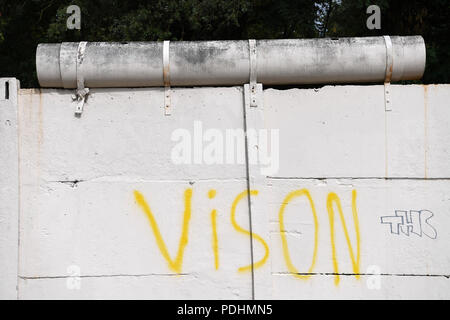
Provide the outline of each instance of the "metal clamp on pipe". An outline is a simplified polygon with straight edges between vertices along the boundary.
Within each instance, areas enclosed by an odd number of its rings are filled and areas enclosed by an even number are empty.
[[[89,92],[89,88],[84,87],[84,78],[82,70],[83,63],[85,50],[87,42],[80,42],[78,46],[77,52],[76,63],[76,74],[77,86],[76,95],[72,98],[78,102],[75,109],[75,115],[79,117],[82,114],[85,101],[87,96]]]
[[[249,83],[244,85],[245,103],[251,107],[257,107],[261,103],[260,99],[262,92],[262,84],[257,82],[257,57],[256,40],[252,39],[248,39],[249,53]]]
[[[170,62],[169,52],[170,44],[170,40],[169,42],[168,40],[163,42],[163,70],[164,92],[164,105],[165,115],[171,115],[171,97],[170,76],[170,66],[169,62]]]
[[[250,106],[253,107],[257,107],[256,97],[257,83],[256,79],[257,77],[257,72],[256,67],[257,69],[256,45],[256,41],[253,39],[249,39],[249,54],[250,60],[249,58],[250,72],[249,82],[250,92]]]

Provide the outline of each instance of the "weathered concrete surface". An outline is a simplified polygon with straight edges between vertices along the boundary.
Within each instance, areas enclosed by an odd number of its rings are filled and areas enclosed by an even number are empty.
[[[17,94],[19,86],[19,82],[13,78],[0,78],[0,162],[1,166],[0,171],[0,299],[16,299],[17,295],[18,246],[19,188],[19,172],[18,137]]]
[[[256,298],[379,298],[402,297],[442,298],[450,295],[450,256],[446,251],[449,241],[447,234],[439,235],[438,225],[445,226],[450,223],[449,163],[450,157],[449,150],[450,126],[446,125],[450,116],[450,111],[446,106],[450,93],[448,85],[426,86],[404,86],[390,85],[392,111],[385,111],[383,86],[337,86],[311,90],[292,90],[282,91],[269,89],[264,91],[264,105],[257,108],[246,108],[246,120],[257,128],[270,129],[280,128],[280,170],[268,177],[262,176],[257,166],[250,166],[250,188],[260,190],[252,203],[253,228],[265,239],[270,239],[271,265],[255,275]],[[399,226],[398,234],[391,232],[390,225],[380,221],[396,215],[396,210],[408,212],[426,210],[421,213],[432,216],[426,221],[419,221],[420,226]],[[332,202],[331,213],[327,201],[330,193],[335,193],[340,200],[353,256],[356,262],[359,242],[360,264],[355,270],[336,202]],[[422,292],[426,282],[413,277],[431,277],[441,291],[429,296],[407,291],[405,285],[409,280],[411,286]],[[381,289],[373,290],[365,283],[376,270],[381,274]],[[298,273],[307,273],[296,278],[289,269],[283,242],[283,235],[287,244],[288,257]],[[355,191],[355,209],[359,220],[357,228],[353,216],[352,195]],[[330,214],[334,214],[334,241],[331,237]],[[341,276],[339,286],[332,285],[337,271]],[[311,197],[317,219],[316,223],[307,194]],[[280,213],[284,217],[283,229],[280,225]],[[261,244],[254,240],[254,248],[261,248]],[[356,279],[355,273],[361,274],[361,280]],[[337,254],[333,259],[333,243]],[[299,194],[289,199],[291,192]],[[312,282],[316,283],[314,291],[311,286]],[[353,281],[359,285],[347,284]]]
[[[171,161],[172,132],[180,128],[193,129],[194,121],[202,121],[204,128],[241,128],[243,124],[242,92],[239,88],[175,89],[172,97],[173,111],[170,117],[165,116],[160,104],[164,92],[160,89],[141,89],[93,90],[81,119],[73,117],[73,104],[68,102],[71,92],[62,90],[22,91],[24,102],[20,107],[22,132],[21,137],[23,195],[28,200],[23,202],[22,219],[23,264],[20,273],[22,279],[28,279],[19,293],[20,298],[29,296],[25,284],[34,281],[28,278],[67,277],[67,267],[78,266],[83,277],[152,275],[161,288],[150,288],[135,293],[140,298],[176,298],[215,297],[247,299],[251,297],[251,275],[235,273],[240,264],[250,264],[250,250],[248,237],[228,237],[219,243],[222,263],[220,270],[215,271],[211,239],[211,209],[218,208],[217,225],[221,227],[218,236],[233,234],[233,228],[228,222],[228,207],[239,190],[245,190],[245,165],[206,166],[202,164],[177,165]],[[133,193],[136,189],[145,197],[154,215],[170,255],[175,260],[183,223],[184,200],[183,195],[186,189],[193,189],[192,204],[192,217],[189,224],[189,238],[184,257],[181,279],[171,283],[170,276],[177,278],[160,253],[147,217],[136,203]],[[243,202],[237,216],[242,226],[248,228],[248,210]],[[210,200],[207,196],[209,189],[219,187],[217,198]],[[184,290],[178,290],[180,282],[189,279]],[[97,294],[109,296],[109,288],[105,287]],[[193,280],[205,289],[201,290],[190,284]],[[222,278],[227,278],[226,287],[220,284]],[[107,230],[107,235],[102,235],[100,230]]]
[[[336,86],[313,90],[264,90],[261,104],[257,108],[245,106],[242,88],[180,88],[172,91],[173,112],[171,116],[164,116],[162,89],[93,89],[81,118],[73,117],[75,105],[68,90],[21,90],[18,108],[20,167],[20,245],[18,295],[20,299],[46,298],[140,298],[159,299],[213,298],[250,299],[253,293],[257,299],[346,298],[392,299],[427,298],[449,299],[450,295],[450,254],[448,250],[450,217],[450,131],[449,86],[393,86],[391,90],[392,111],[385,111],[383,86]],[[279,129],[279,171],[262,176],[259,165],[249,165],[248,172],[245,164],[174,164],[170,154],[176,142],[170,140],[174,130],[184,128],[193,135],[195,121],[201,121],[204,130],[213,128],[223,132],[228,129],[249,129]],[[17,228],[15,233],[1,240],[1,256],[17,260]],[[152,213],[167,252],[165,257],[153,225],[134,190],[143,196]],[[331,192],[340,198],[348,240],[336,201],[326,204]],[[295,191],[307,190],[312,200],[317,218],[316,223],[306,193],[288,198]],[[248,188],[259,192],[251,196],[250,208],[244,193],[237,201],[237,196]],[[250,212],[254,234],[252,255],[248,233]],[[299,274],[293,273],[287,261],[282,239],[286,240],[290,261]],[[253,282],[251,272],[237,269],[250,265],[252,256],[255,265]],[[186,230],[187,245],[179,249],[182,230]],[[280,209],[284,206],[284,229],[280,228]],[[249,148],[260,150],[262,144],[249,141]],[[18,273],[7,277],[15,286]],[[412,222],[400,214],[404,211],[411,215]],[[330,226],[330,215],[334,217],[334,233]],[[190,189],[192,193],[191,203],[185,198]],[[217,215],[214,224],[211,213],[215,208]],[[186,208],[191,208],[187,225]],[[317,249],[313,250],[317,233]]]
[[[33,184],[36,180],[55,181],[89,180],[103,178],[118,179],[155,180],[225,179],[245,178],[245,165],[226,166],[227,170],[218,170],[213,166],[206,166],[202,164],[176,165],[171,162],[171,150],[176,143],[170,140],[174,130],[182,128],[192,131],[195,120],[202,121],[204,130],[211,128],[243,128],[242,100],[242,90],[238,88],[202,88],[193,90],[183,89],[173,90],[174,94],[172,98],[173,113],[169,118],[163,114],[164,89],[159,88],[149,89],[92,89],[81,120],[73,116],[74,106],[70,97],[73,91],[65,90],[23,90],[21,94],[24,104],[20,104],[23,148],[22,152],[23,166],[30,169],[23,177],[22,184]]]
[[[380,86],[350,86],[330,86],[314,90],[298,90],[294,89],[287,91],[265,90],[264,116],[266,120],[266,128],[280,128],[280,169],[275,177],[367,177],[450,178],[449,150],[446,141],[449,137],[448,127],[449,109],[445,107],[445,103],[450,97],[448,85],[410,86],[390,85],[392,111],[386,112],[384,108],[384,87]]]

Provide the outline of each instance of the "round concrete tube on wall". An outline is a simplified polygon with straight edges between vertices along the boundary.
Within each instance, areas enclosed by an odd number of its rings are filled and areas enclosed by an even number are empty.
[[[257,82],[267,85],[334,83],[384,82],[386,77],[387,62],[392,60],[392,81],[420,79],[424,73],[426,56],[425,44],[422,36],[391,36],[392,49],[387,45],[384,37],[322,39],[256,40],[256,67]],[[86,87],[141,87],[164,86],[163,69],[163,42],[132,42],[120,43],[88,42],[83,56],[78,65]],[[242,85],[249,82],[250,70],[249,41],[220,41],[170,42],[169,60],[170,80],[172,86]],[[78,43],[62,43],[60,44],[39,44],[36,53],[36,64],[38,80],[42,87],[77,88],[77,57]],[[389,54],[393,54],[391,60],[387,58]]]

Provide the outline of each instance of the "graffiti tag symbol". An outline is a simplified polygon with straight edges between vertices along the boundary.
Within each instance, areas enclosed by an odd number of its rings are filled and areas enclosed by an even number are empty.
[[[427,210],[395,210],[395,216],[381,216],[381,224],[390,224],[390,233],[399,235],[400,232],[408,236],[411,234],[415,234],[420,237],[424,235],[432,239],[437,239],[437,232],[435,228],[431,225],[429,221],[434,215],[431,211]]]

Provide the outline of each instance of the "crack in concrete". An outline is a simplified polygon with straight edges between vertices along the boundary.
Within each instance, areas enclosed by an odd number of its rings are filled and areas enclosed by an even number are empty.
[[[121,274],[99,275],[83,275],[75,276],[71,275],[71,276],[67,275],[45,276],[19,276],[20,279],[27,280],[50,279],[57,279],[78,278],[101,278],[124,277],[142,277],[163,276],[168,277],[183,276],[187,276],[192,275],[194,274],[185,273],[181,273],[177,274],[173,273],[151,273],[147,274]]]
[[[327,180],[338,180],[342,179],[355,180],[421,180],[425,181],[430,180],[437,180],[437,181],[441,180],[446,181],[450,180],[450,177],[429,178],[413,177],[279,177],[267,176],[267,179],[278,180],[322,180],[320,181]]]
[[[303,233],[297,230],[282,230],[284,231],[276,230],[272,230],[268,232],[271,234],[273,234],[277,235],[281,233],[283,233],[289,235],[303,235]]]
[[[119,179],[120,176],[103,176],[101,177],[96,177],[87,179],[59,180],[45,180],[44,183],[61,183],[70,185],[75,186],[80,183],[85,182],[96,182],[103,183],[101,182],[110,183],[115,182],[138,183],[165,182],[170,183],[188,183],[192,185],[197,182],[220,182],[237,181],[239,182],[246,181],[246,177],[238,178],[204,178],[192,180],[193,179],[175,179],[171,180],[161,179],[136,179],[132,178],[128,179],[124,178],[123,177]]]
[[[397,273],[399,274],[393,273],[382,273],[378,274],[368,273],[340,273],[326,272],[320,273],[318,272],[310,273],[304,272],[306,273],[294,273],[297,275],[304,275],[319,276],[317,275],[334,276],[338,275],[341,276],[357,276],[355,275],[364,276],[372,276],[377,275],[382,276],[405,277],[444,277],[448,279],[450,279],[450,273],[449,275],[443,274],[415,274]],[[272,275],[292,275],[292,273],[288,272],[272,272]]]
[[[73,189],[74,188],[79,184],[77,183],[85,182],[85,180],[59,180],[55,181],[50,181],[53,182],[54,182],[66,184],[70,185]]]

